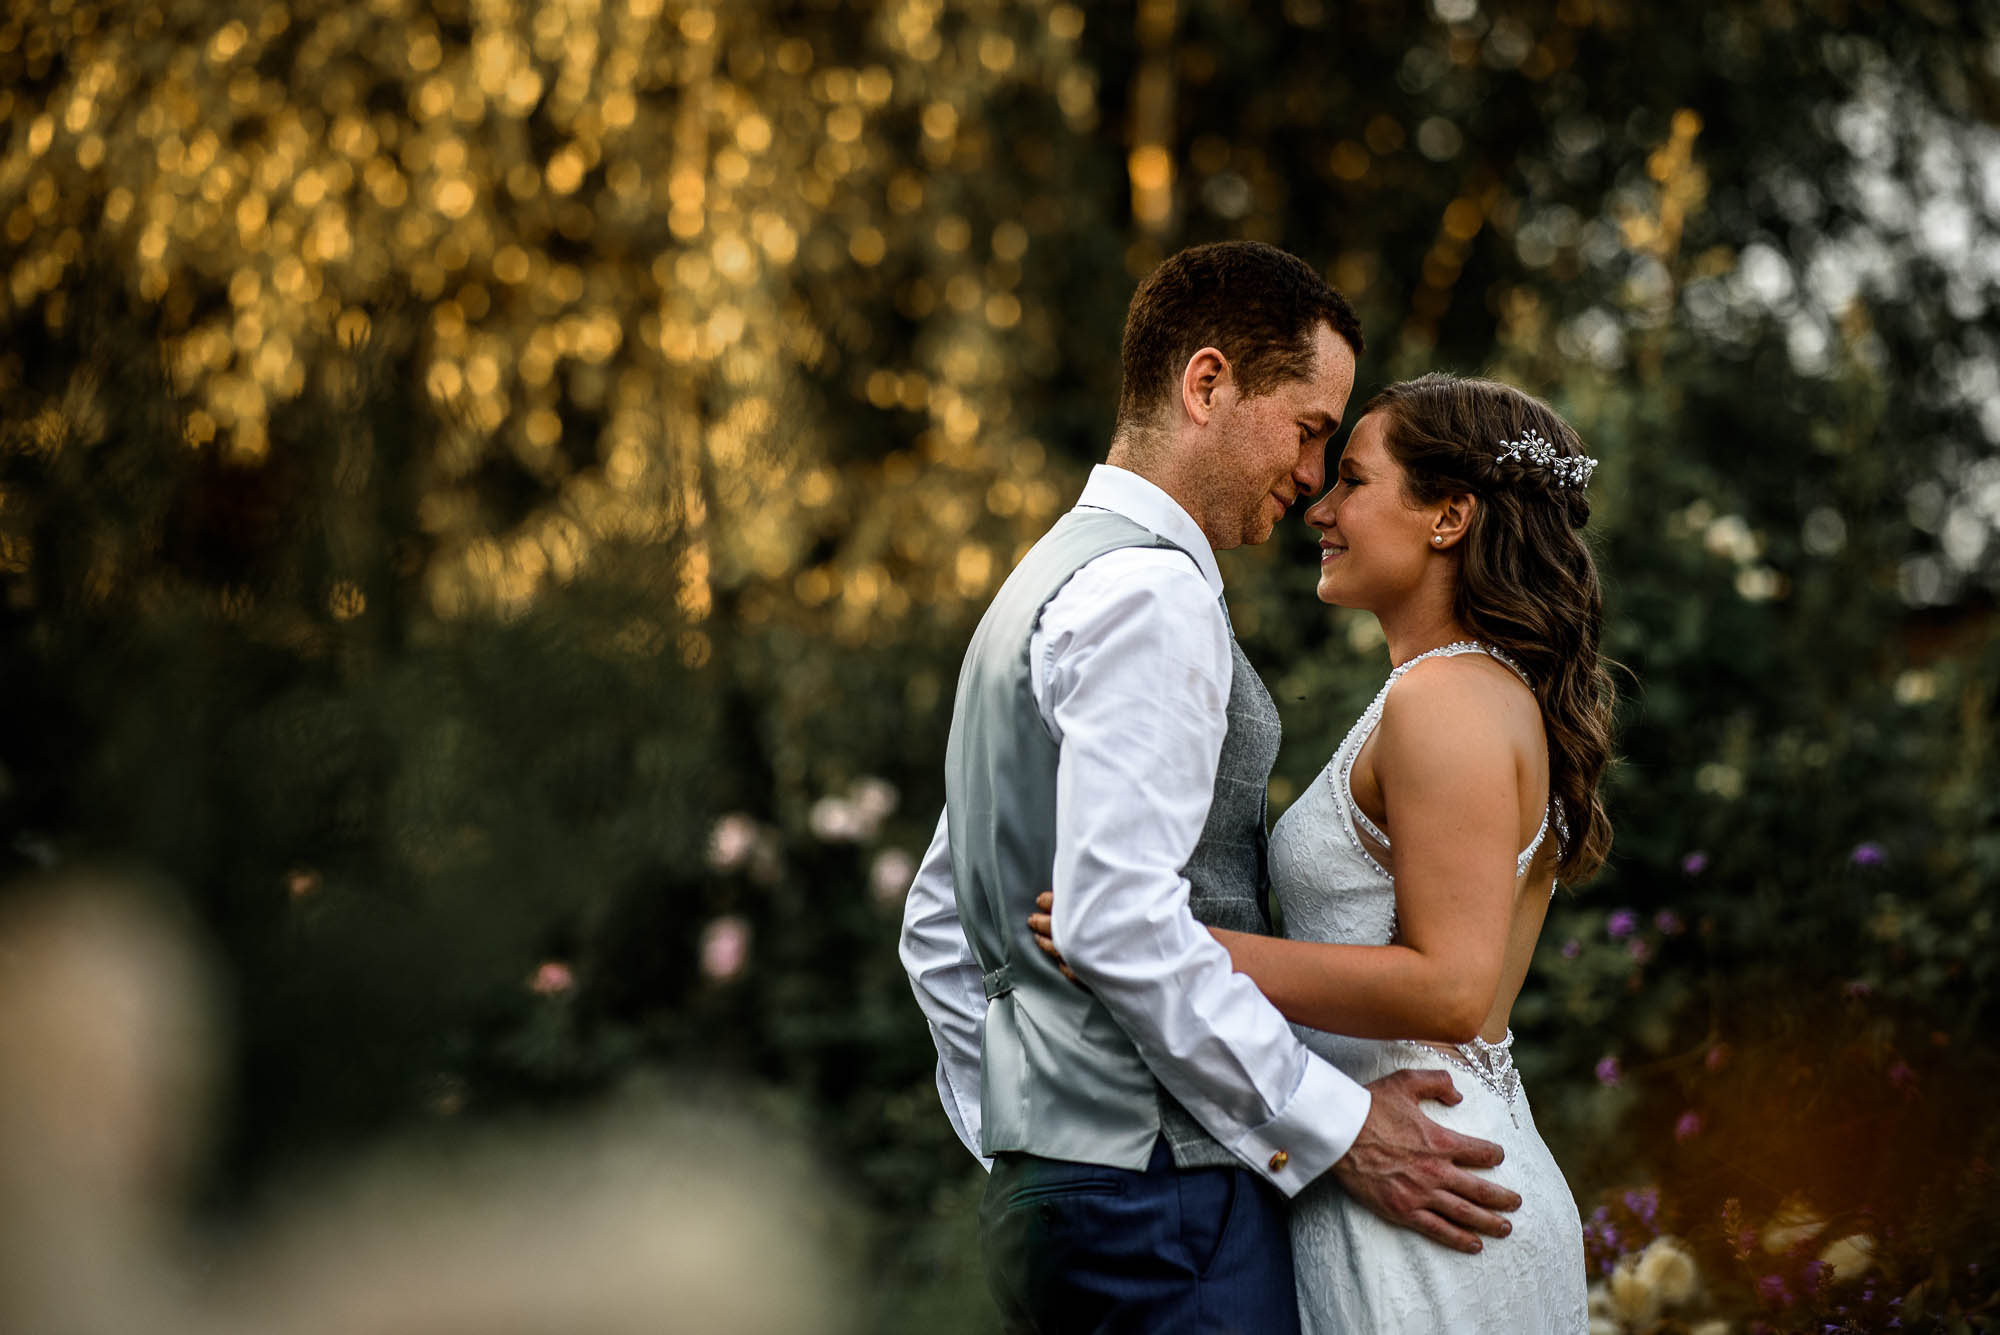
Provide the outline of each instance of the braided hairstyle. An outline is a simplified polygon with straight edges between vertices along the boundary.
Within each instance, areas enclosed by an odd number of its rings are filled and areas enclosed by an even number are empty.
[[[1599,870],[1611,846],[1611,828],[1599,789],[1610,760],[1614,687],[1599,655],[1603,595],[1594,560],[1581,532],[1591,513],[1585,490],[1522,454],[1501,462],[1502,445],[1536,431],[1558,456],[1580,458],[1586,453],[1576,432],[1544,402],[1499,382],[1434,373],[1386,387],[1363,410],[1385,415],[1385,447],[1405,471],[1405,496],[1419,506],[1469,492],[1478,498],[1464,537],[1454,600],[1455,617],[1470,633],[1514,658],[1529,676],[1541,708],[1549,755],[1551,792],[1558,800],[1559,876],[1574,885]]]

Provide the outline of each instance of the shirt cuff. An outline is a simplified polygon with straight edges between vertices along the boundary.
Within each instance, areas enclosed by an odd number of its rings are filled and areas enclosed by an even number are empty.
[[[1298,1087],[1282,1109],[1265,1123],[1248,1131],[1231,1149],[1241,1161],[1288,1197],[1295,1196],[1345,1155],[1359,1134],[1373,1101],[1369,1091],[1317,1056],[1308,1061]]]

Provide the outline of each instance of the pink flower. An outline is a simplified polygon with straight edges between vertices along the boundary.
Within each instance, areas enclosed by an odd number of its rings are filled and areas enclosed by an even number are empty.
[[[1642,963],[1649,959],[1652,952],[1650,944],[1642,938],[1635,937],[1627,942],[1627,951],[1631,958],[1638,962]]]
[[[716,981],[726,981],[738,975],[747,964],[750,936],[748,924],[738,915],[726,915],[710,922],[704,930],[700,946],[700,968],[705,976]]]
[[[530,990],[539,996],[555,996],[571,991],[575,983],[573,971],[567,963],[557,960],[550,960],[542,963],[536,970],[528,984]]]
[[[871,830],[896,809],[899,799],[899,793],[893,784],[879,777],[867,776],[855,781],[850,790],[849,799],[853,807]]]
[[[860,842],[872,833],[872,827],[865,812],[849,800],[828,795],[816,801],[808,812],[808,825],[815,838],[827,843]]]
[[[1677,913],[1670,909],[1662,909],[1655,915],[1654,927],[1665,936],[1679,935],[1684,929],[1684,922]]]
[[[1874,866],[1882,864],[1886,859],[1886,850],[1881,843],[1873,841],[1866,841],[1855,846],[1850,855],[1850,862],[1856,866]]]
[[[1726,1067],[1730,1059],[1730,1050],[1726,1044],[1718,1043],[1710,1047],[1704,1058],[1704,1064],[1707,1070],[1712,1073],[1719,1072]]]
[[[1701,851],[1692,851],[1684,856],[1681,862],[1681,869],[1685,875],[1692,877],[1701,874],[1707,866],[1709,861],[1707,853]]]
[[[877,902],[888,904],[900,902],[909,890],[915,871],[914,861],[908,853],[899,848],[886,848],[876,855],[870,868],[870,888],[872,896]]]
[[[708,847],[708,863],[714,869],[723,873],[736,870],[748,860],[757,845],[759,834],[757,823],[746,814],[735,812],[722,816],[711,829]]]
[[[1679,1117],[1674,1128],[1674,1135],[1677,1142],[1684,1142],[1699,1134],[1702,1130],[1703,1120],[1700,1114],[1693,1110],[1688,1110]]]
[[[1607,1055],[1596,1064],[1594,1072],[1597,1079],[1603,1086],[1616,1087],[1622,1082],[1622,1066],[1618,1057],[1614,1055]]]
[[[1916,1075],[1912,1068],[1904,1061],[1898,1060],[1889,1069],[1887,1074],[1890,1081],[1896,1088],[1910,1088],[1916,1083]]]
[[[1579,957],[1581,949],[1580,942],[1573,937],[1565,941],[1560,949],[1561,957],[1567,960],[1573,960]]]

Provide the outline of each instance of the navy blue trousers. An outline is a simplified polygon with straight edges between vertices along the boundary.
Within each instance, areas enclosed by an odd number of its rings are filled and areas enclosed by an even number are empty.
[[[1013,1153],[997,1154],[981,1208],[981,1238],[989,1285],[1011,1335],[1294,1335],[1299,1330],[1286,1208],[1280,1193],[1244,1168],[1177,1170],[1164,1140],[1160,1140],[1144,1173]]]

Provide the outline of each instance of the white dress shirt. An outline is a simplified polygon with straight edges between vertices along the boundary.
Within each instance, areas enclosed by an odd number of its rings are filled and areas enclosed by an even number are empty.
[[[1234,663],[1214,553],[1194,520],[1166,492],[1130,471],[1099,464],[1077,505],[1120,513],[1184,549],[1122,548],[1089,562],[1048,602],[1030,644],[1031,685],[1044,724],[1059,747],[1053,933],[1066,961],[1121,1025],[1157,1078],[1221,1144],[1290,1196],[1346,1154],[1369,1111],[1369,1092],[1307,1050],[1247,976],[1234,973],[1227,952],[1191,915],[1185,866],[1207,821],[1223,739]],[[947,1117],[970,1152],[980,1155],[980,1042],[987,999],[957,913],[947,820],[943,813],[907,898],[900,954],[939,1051],[938,1088]]]

